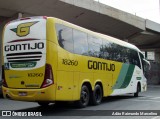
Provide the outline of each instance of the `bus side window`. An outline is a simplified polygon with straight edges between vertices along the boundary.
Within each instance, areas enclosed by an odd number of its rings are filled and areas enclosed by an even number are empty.
[[[74,45],[74,53],[82,55],[88,55],[88,49],[87,34],[86,33],[73,29],[73,33]]]
[[[102,47],[102,40],[99,38],[93,37],[95,36],[88,35],[88,40],[89,50],[88,54],[89,52],[89,56],[100,58],[104,57],[103,56]]]
[[[110,42],[106,40],[101,41],[103,42],[103,47],[102,48],[103,54],[103,58],[109,60],[110,58],[110,51],[107,49],[110,49]]]
[[[118,51],[116,52],[118,52],[117,57],[117,61],[129,64],[129,58],[128,53],[128,49],[119,45],[116,47],[118,47]]]
[[[72,28],[70,28],[66,26],[60,24],[56,24],[56,28],[58,40],[59,45],[66,50],[73,53],[74,52],[73,47],[73,40],[72,33],[73,35],[72,30],[73,32]]]

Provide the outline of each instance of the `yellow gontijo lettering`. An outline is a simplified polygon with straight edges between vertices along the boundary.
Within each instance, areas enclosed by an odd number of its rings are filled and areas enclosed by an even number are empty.
[[[11,29],[12,31],[16,33],[16,35],[21,37],[26,36],[30,33],[30,27],[38,22],[39,21],[34,21],[36,22],[31,22],[19,24],[17,27],[18,28]]]

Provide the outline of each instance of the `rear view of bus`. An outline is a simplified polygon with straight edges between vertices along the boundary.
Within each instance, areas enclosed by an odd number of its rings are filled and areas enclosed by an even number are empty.
[[[12,21],[6,25],[4,29],[3,40],[3,63],[2,70],[3,94],[5,98],[15,99],[16,100],[37,101],[45,101],[47,95],[47,100],[53,100],[54,96],[54,94],[50,95],[50,91],[46,91],[49,90],[53,90],[53,86],[51,86],[53,83],[53,77],[51,65],[46,63],[46,49],[47,51],[46,44],[47,44],[46,37],[46,30],[47,18],[45,17],[36,17],[34,18],[28,18]]]

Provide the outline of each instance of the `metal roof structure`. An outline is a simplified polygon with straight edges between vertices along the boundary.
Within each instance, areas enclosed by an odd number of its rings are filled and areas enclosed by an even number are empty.
[[[29,0],[25,1],[19,0],[0,0],[0,24],[6,21],[17,18],[19,12],[23,14],[21,15],[25,17],[30,16],[51,16],[59,18],[68,21],[72,23],[86,28],[94,31],[112,36],[128,42],[132,43],[141,49],[154,49],[159,50],[160,48],[160,24],[154,22],[149,20],[145,19],[139,17],[108,6],[92,0]]]

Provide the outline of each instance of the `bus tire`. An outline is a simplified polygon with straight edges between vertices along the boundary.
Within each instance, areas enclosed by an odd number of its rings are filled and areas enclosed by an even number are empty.
[[[43,102],[37,102],[40,106],[45,107],[49,105],[49,102],[45,102],[41,101]]]
[[[138,97],[139,95],[140,90],[141,92],[141,87],[139,82],[137,85],[137,90],[134,94],[134,97]]]
[[[103,96],[102,87],[101,86],[97,84],[94,89],[93,94],[92,92],[91,104],[93,105],[97,105],[101,104],[101,103]]]
[[[88,87],[85,85],[83,85],[81,89],[80,100],[76,102],[76,105],[80,108],[84,108],[88,105],[90,96],[90,93]]]

